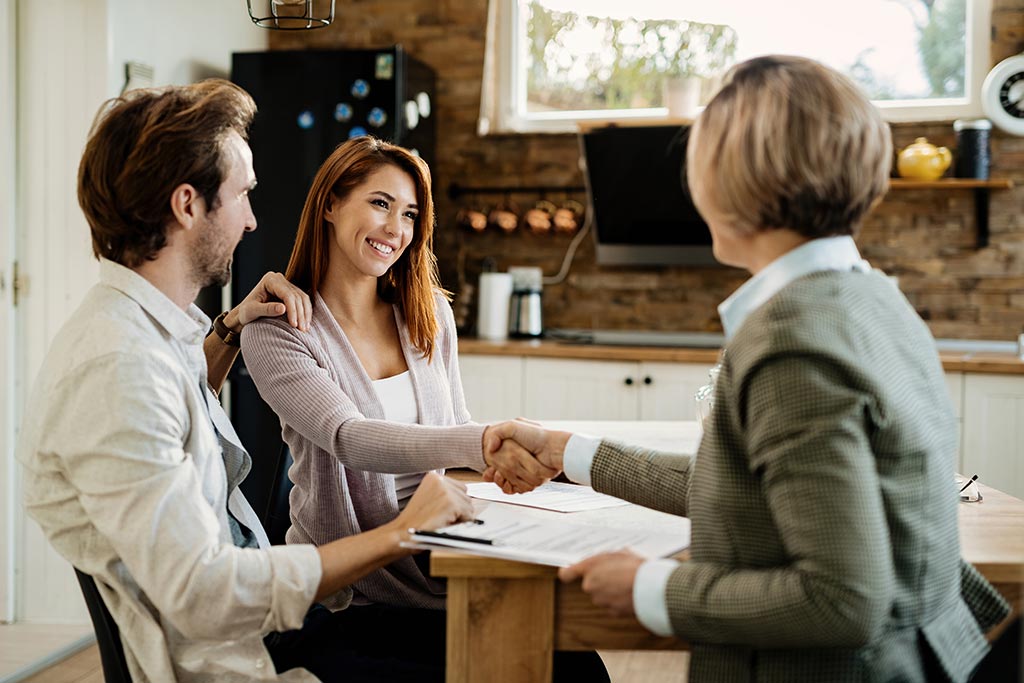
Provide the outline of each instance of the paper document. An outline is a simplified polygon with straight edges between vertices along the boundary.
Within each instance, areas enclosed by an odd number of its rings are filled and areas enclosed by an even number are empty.
[[[557,521],[529,516],[513,508],[489,506],[478,517],[483,523],[466,522],[445,527],[427,535],[414,533],[408,547],[457,550],[473,554],[553,566],[568,566],[595,554],[627,548],[646,558],[654,558],[668,556],[688,547],[690,538],[688,523],[681,534],[677,529],[670,533],[636,529],[611,528]]]
[[[495,484],[487,482],[467,484],[468,494],[473,498],[563,512],[572,512],[630,505],[626,501],[594,491],[591,487],[559,482],[550,481],[525,494],[506,494]]]

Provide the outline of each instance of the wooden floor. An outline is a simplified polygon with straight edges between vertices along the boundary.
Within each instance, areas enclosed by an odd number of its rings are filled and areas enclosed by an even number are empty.
[[[617,651],[615,652],[600,652],[610,676],[612,683],[687,683],[687,674],[689,663],[689,653],[669,651],[659,652],[631,652]]]
[[[0,624],[0,681],[59,651],[64,650],[69,646],[81,641],[83,637],[91,635],[93,629],[87,624],[72,625],[54,624]]]
[[[683,652],[601,652],[613,683],[687,683],[688,654]],[[98,650],[94,645],[68,659],[26,680],[26,683],[104,683]]]
[[[26,679],[22,683],[104,683],[102,668],[97,646],[94,644],[59,663]]]

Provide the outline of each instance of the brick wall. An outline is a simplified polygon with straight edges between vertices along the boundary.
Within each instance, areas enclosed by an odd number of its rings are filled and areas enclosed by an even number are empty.
[[[536,236],[525,232],[469,234],[454,226],[458,205],[446,196],[449,184],[580,186],[578,143],[573,135],[477,136],[487,0],[347,0],[338,4],[338,18],[332,26],[317,31],[272,33],[271,49],[379,47],[397,42],[437,72],[438,159],[433,170],[439,222],[436,243],[444,284],[458,294],[456,313],[467,326],[472,324],[472,291],[483,257],[494,257],[502,270],[511,265],[538,265],[549,275],[557,273],[570,238],[562,236]],[[1016,188],[991,192],[989,247],[977,249],[973,197],[971,191],[892,191],[867,222],[857,242],[871,263],[900,278],[901,288],[938,337],[1015,339],[1024,322],[1024,139],[993,131],[993,177],[1015,179]],[[721,328],[715,307],[747,277],[731,269],[600,267],[595,264],[592,240],[583,241],[565,283],[545,287],[544,299],[545,324],[551,327],[616,328],[717,331]],[[1024,50],[1024,0],[993,0],[992,63]],[[954,146],[953,128],[947,123],[893,125],[897,149],[924,135],[937,145]],[[510,199],[527,207],[539,198],[535,195],[514,195]]]

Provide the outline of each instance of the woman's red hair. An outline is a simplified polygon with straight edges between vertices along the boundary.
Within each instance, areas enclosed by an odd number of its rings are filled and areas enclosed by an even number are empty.
[[[413,344],[426,358],[431,359],[438,325],[436,311],[435,292],[450,297],[440,286],[436,258],[432,246],[435,216],[432,198],[430,170],[426,163],[403,148],[369,136],[362,136],[350,140],[338,146],[318,170],[306,199],[301,216],[295,243],[286,272],[287,280],[311,294],[318,291],[325,278],[329,264],[330,225],[324,219],[332,197],[342,201],[369,176],[383,166],[393,165],[407,172],[415,183],[419,210],[412,240],[397,262],[378,280],[377,291],[382,300],[397,305],[404,318]]]

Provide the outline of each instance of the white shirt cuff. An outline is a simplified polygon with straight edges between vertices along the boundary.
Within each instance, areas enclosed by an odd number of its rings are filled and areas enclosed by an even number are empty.
[[[591,485],[591,468],[597,449],[601,442],[601,438],[573,433],[567,443],[563,455],[563,468],[567,476],[573,481],[587,486]]]
[[[634,611],[638,620],[643,626],[656,635],[663,636],[674,636],[669,616],[666,595],[667,584],[670,576],[679,566],[679,562],[668,559],[656,559],[644,562],[640,567],[635,577],[633,588]]]

